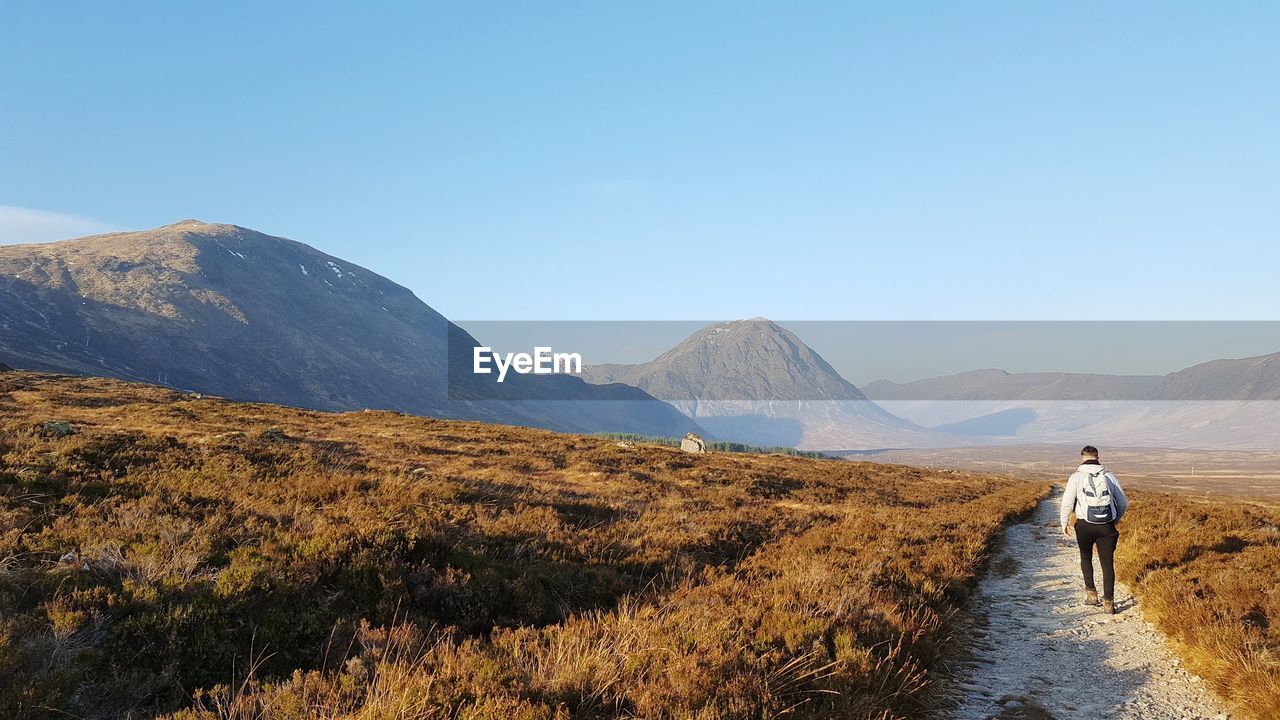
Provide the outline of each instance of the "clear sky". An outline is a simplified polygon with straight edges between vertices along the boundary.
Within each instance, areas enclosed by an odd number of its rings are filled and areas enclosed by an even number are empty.
[[[141,229],[189,218],[229,222],[300,240],[388,276],[454,319],[674,319],[766,316],[788,319],[1276,319],[1280,283],[1280,4],[1261,2],[714,3],[490,2],[381,4],[57,2],[6,0],[0,4],[0,242],[47,240],[100,228]]]

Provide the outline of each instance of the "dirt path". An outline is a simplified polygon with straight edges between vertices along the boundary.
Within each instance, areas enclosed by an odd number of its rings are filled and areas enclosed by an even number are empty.
[[[954,716],[960,720],[998,719],[1056,720],[1110,718],[1152,720],[1230,717],[1201,679],[1182,669],[1158,632],[1145,620],[1126,586],[1116,584],[1117,615],[1107,616],[1098,608],[1082,605],[1083,588],[1074,538],[1062,538],[1057,526],[1058,491],[1038,506],[1031,521],[1011,527],[987,577],[980,583],[975,627],[967,635],[974,656],[960,667],[955,689],[959,701]],[[1094,570],[1101,588],[1101,570]]]

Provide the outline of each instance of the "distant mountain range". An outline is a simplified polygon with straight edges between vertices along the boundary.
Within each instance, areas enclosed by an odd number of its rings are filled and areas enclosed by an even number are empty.
[[[876,381],[860,391],[793,333],[764,318],[709,325],[648,363],[585,367],[582,377],[509,375],[500,387],[469,372],[477,340],[391,280],[300,243],[235,226],[188,220],[145,232],[117,233],[47,244],[0,246],[0,366],[137,380],[233,398],[329,410],[373,408],[580,432],[607,431],[672,436],[695,432],[744,443],[830,450],[945,447],[968,444],[1062,441],[1173,447],[1273,448],[1280,422],[1280,367],[1280,353],[1254,358],[1211,361],[1163,376],[976,371],[906,383]]]
[[[1070,442],[1162,447],[1214,447],[1244,449],[1271,449],[1280,430],[1280,401],[1280,369],[1280,353],[1254,358],[1212,361],[1163,376],[1136,376],[1066,373],[1011,373],[1001,370],[980,370],[907,383],[876,381],[860,391],[793,333],[764,318],[707,326],[651,362],[633,365],[600,365],[586,368],[583,377],[593,382],[630,384],[670,403],[719,436],[753,444],[775,444],[826,450],[959,446],[1036,442]]]
[[[878,400],[1122,400],[1169,401],[1280,400],[1280,352],[1258,357],[1216,360],[1200,364],[1164,376],[1144,375],[1139,376],[1071,373],[1012,373],[995,369],[980,370],[902,383],[881,380],[868,384],[864,389],[867,397]]]
[[[670,403],[720,438],[753,444],[829,449],[937,446],[951,440],[892,415],[874,403],[794,334],[764,317],[721,323],[703,328],[651,362],[631,365],[608,364],[585,367],[582,377],[594,383],[622,383],[639,388]]]
[[[1162,376],[1136,376],[1059,373],[1010,373],[1000,370],[982,370],[903,383],[876,381],[866,386],[866,394],[894,413],[924,426],[976,442],[1034,442],[1066,440],[1154,447],[1211,447],[1241,449],[1274,449],[1280,428],[1280,353],[1250,358],[1214,360]]]
[[[1035,373],[1011,373],[996,369],[985,369],[903,383],[879,380],[864,386],[867,395],[878,400],[943,400],[947,401],[1034,400],[1082,400],[1115,399],[1144,400],[1153,399],[1163,380],[1158,376],[1118,376],[1110,375],[1041,372]]]
[[[329,410],[377,408],[427,415],[510,423],[577,432],[613,431],[673,436],[700,430],[687,416],[625,384],[600,387],[569,376],[510,376],[497,394],[468,371],[456,372],[449,386],[449,368],[468,368],[476,340],[402,287],[368,270],[296,242],[236,226],[188,220],[148,231],[109,234],[48,244],[0,246],[0,361],[20,368],[138,380],[233,398]]]

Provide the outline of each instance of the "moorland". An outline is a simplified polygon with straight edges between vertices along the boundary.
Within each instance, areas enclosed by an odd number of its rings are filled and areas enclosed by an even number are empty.
[[[0,372],[0,677],[0,714],[6,717],[355,718],[611,718],[906,717],[929,713],[954,622],[1004,523],[1030,510],[1047,485],[976,473],[753,453],[686,454],[671,448],[521,428],[375,412],[329,413],[230,401],[108,379]]]

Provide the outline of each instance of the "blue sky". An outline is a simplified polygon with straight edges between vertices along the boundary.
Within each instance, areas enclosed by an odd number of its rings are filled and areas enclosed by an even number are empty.
[[[417,3],[315,7],[307,3],[84,3],[7,0],[0,10],[0,241],[46,240],[99,228],[143,229],[190,217],[242,225],[303,241],[386,275],[455,319],[674,319],[767,316],[782,319],[1275,319],[1280,239],[1280,5],[1272,3]]]

